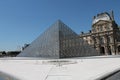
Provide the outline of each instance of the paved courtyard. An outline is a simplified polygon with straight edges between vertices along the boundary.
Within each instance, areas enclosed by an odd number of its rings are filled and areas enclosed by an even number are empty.
[[[105,77],[106,76],[115,72],[116,71],[120,70],[120,56],[109,56],[107,57],[103,56],[101,57],[83,57],[79,58],[63,59],[50,59],[44,60],[46,59],[30,58],[4,58],[0,59],[0,80],[34,80],[98,80]]]

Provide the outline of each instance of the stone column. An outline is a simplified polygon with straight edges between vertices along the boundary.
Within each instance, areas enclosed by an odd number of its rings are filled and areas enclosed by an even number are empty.
[[[112,56],[113,55],[115,55],[115,49],[113,44],[111,47]]]
[[[108,47],[107,46],[103,47],[105,48],[105,55],[109,55]]]

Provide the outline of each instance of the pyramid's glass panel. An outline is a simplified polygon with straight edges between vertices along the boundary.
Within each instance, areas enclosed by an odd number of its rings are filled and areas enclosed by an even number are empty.
[[[34,41],[30,44],[32,45],[30,45],[23,51],[22,52],[20,55],[17,56],[30,57],[47,57],[52,58],[50,57],[55,58],[59,58],[59,26],[57,21],[55,24],[54,24],[49,28],[41,35]]]
[[[73,57],[88,56],[93,56],[98,55],[97,51],[88,44],[87,42],[80,38],[78,34],[77,34],[71,29],[66,25],[65,24],[61,22],[59,25],[60,25],[59,30],[59,36],[60,44],[59,42],[60,47],[59,51],[60,49],[60,58]]]
[[[73,31],[69,27],[59,20],[49,28],[41,35],[34,41],[32,42],[30,46],[29,46],[17,56],[28,57],[36,57],[53,58],[63,58],[74,57],[87,56],[91,56],[98,55],[97,51],[91,47],[91,46],[87,44],[87,42],[82,39],[80,39],[78,35]]]

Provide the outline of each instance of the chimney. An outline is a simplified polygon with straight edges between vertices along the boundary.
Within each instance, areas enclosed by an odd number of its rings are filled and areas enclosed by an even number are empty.
[[[113,9],[110,13],[111,19],[114,20],[114,14]]]
[[[96,17],[95,15],[93,18],[93,21]]]
[[[82,34],[84,34],[83,30],[81,33]]]
[[[89,30],[89,33],[91,33],[91,30]]]

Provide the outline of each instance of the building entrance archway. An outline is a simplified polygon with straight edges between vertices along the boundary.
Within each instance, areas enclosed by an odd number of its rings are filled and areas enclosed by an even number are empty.
[[[120,44],[118,47],[118,52],[120,55]]]
[[[111,48],[112,47],[108,46],[108,55],[112,55]]]
[[[105,55],[105,51],[104,47],[100,47],[100,53],[101,55]]]

